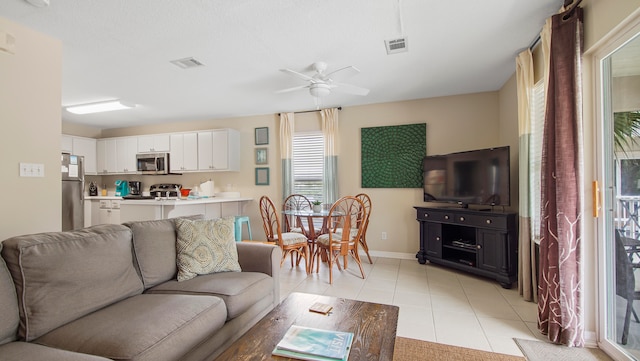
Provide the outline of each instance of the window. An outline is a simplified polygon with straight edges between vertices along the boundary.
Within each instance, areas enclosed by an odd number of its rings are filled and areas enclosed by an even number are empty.
[[[531,96],[531,134],[529,148],[530,146],[530,190],[532,194],[530,202],[530,212],[532,224],[532,239],[538,244],[540,240],[541,208],[541,167],[542,145],[544,126],[545,104],[545,88],[544,83],[541,79],[534,86]]]
[[[323,176],[324,158],[323,153],[324,145],[322,132],[315,132],[295,133],[293,140],[293,192],[307,196],[311,200],[318,200],[323,201]]]

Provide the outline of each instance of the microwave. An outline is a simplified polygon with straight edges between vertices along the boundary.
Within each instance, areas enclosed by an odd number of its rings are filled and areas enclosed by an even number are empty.
[[[142,153],[136,155],[137,171],[142,174],[152,174],[156,175],[163,174],[169,174],[170,172],[169,153]]]

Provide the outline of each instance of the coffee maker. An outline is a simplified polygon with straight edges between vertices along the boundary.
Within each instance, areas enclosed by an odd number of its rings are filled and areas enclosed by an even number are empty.
[[[128,182],[129,186],[130,194],[133,195],[139,196],[142,195],[142,189],[141,182],[139,181],[130,181]]]
[[[115,196],[127,196],[129,193],[129,189],[128,182],[123,180],[117,180],[115,181],[116,189]]]

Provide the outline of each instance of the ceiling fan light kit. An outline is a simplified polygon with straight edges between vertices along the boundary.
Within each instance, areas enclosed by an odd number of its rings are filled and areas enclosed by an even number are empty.
[[[280,90],[276,93],[284,93],[308,88],[311,95],[316,99],[328,96],[334,90],[344,93],[363,96],[367,95],[370,90],[353,85],[336,82],[334,78],[344,78],[358,74],[360,72],[355,66],[348,66],[326,73],[328,67],[325,62],[316,62],[311,65],[316,73],[308,75],[289,69],[281,69],[281,71],[307,82],[309,84]]]
[[[314,83],[316,84],[311,84],[309,90],[311,95],[315,97],[324,97],[330,94],[331,90],[330,86],[324,83]]]

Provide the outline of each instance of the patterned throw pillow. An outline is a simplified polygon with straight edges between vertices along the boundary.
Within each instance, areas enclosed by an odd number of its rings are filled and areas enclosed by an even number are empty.
[[[237,272],[242,271],[238,262],[238,257],[234,234],[234,216],[212,220],[202,220],[176,219],[177,237],[177,281],[183,281],[191,279],[198,275],[232,271]]]

